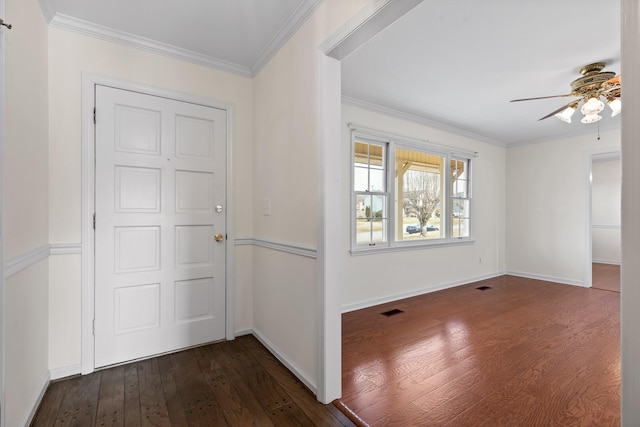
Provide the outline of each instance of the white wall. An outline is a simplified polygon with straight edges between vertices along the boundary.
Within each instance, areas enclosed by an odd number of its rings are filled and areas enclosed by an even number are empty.
[[[506,200],[506,266],[510,274],[549,280],[583,286],[587,280],[585,264],[589,247],[588,236],[587,212],[588,180],[587,170],[589,153],[606,149],[617,150],[620,146],[620,131],[603,132],[599,141],[595,132],[585,136],[541,142],[518,146],[507,149],[506,166],[507,187]]]
[[[5,284],[5,335],[5,410],[4,418],[6,426],[23,426],[33,414],[49,380],[48,361],[48,330],[47,323],[48,301],[47,285],[48,263],[43,260],[16,274],[8,279]]]
[[[321,6],[303,27],[253,80],[244,78],[55,28],[49,28],[50,169],[49,180],[50,242],[54,245],[78,245],[81,238],[81,80],[83,71],[154,87],[233,103],[235,107],[234,149],[235,211],[236,238],[263,238],[292,243],[312,252],[316,243],[316,193],[315,144],[317,136],[317,46],[365,4],[366,0],[328,0]],[[264,249],[256,250],[247,244],[236,247],[235,295],[236,331],[245,331],[254,328],[284,357],[314,383],[317,354],[315,287],[316,268],[313,259],[305,256],[279,254],[274,262],[265,262]],[[77,254],[54,255],[50,260],[50,293],[57,295],[51,303],[50,352],[50,369],[59,372],[74,371],[80,363],[80,319],[79,268]],[[301,341],[278,328],[283,319],[298,328]],[[264,196],[271,197],[272,217],[264,218],[259,214]],[[297,304],[294,311],[285,309],[292,303]],[[300,301],[294,301],[291,295],[300,295]],[[278,279],[269,280],[275,271]],[[296,197],[290,197],[290,191],[295,191]]]
[[[260,335],[294,370],[312,389],[316,388],[319,376],[318,361],[319,352],[318,299],[319,291],[317,259],[313,257],[318,241],[318,185],[320,172],[317,167],[318,114],[320,83],[319,79],[318,46],[366,4],[367,0],[326,0],[300,29],[258,74],[254,79],[254,217],[254,237],[268,243],[271,247],[254,250],[253,280],[254,284],[254,327]],[[263,215],[262,207],[265,197],[270,201],[271,215]],[[310,256],[286,252],[290,249]]]
[[[47,26],[36,0],[5,0],[5,19],[14,26],[12,30],[3,29],[5,42],[4,49],[4,159],[2,167],[4,185],[5,227],[5,261],[11,264],[20,259],[26,267],[12,275],[5,282],[5,404],[3,408],[5,425],[10,426],[22,425],[27,421],[42,389],[48,379],[48,263],[34,254],[48,251],[48,139]]]
[[[252,80],[245,78],[120,45],[55,28],[49,28],[50,174],[49,181],[50,195],[50,240],[52,244],[78,244],[81,239],[81,93],[82,72],[86,72],[175,92],[232,103],[235,111],[233,177],[235,184],[234,188],[236,237],[247,237],[252,235],[252,111]],[[63,371],[77,369],[81,361],[80,334],[80,264],[76,254],[51,256],[50,293],[56,297],[51,302],[50,369]],[[252,326],[251,277],[246,274],[247,266],[252,264],[252,248],[247,246],[236,248],[235,330],[247,330]]]
[[[504,261],[505,161],[505,148],[474,140],[447,132],[343,103],[342,108],[342,150],[340,157],[343,168],[343,176],[348,181],[343,183],[343,220],[342,253],[344,277],[343,282],[343,307],[346,311],[473,281],[503,273],[505,269]],[[472,159],[472,225],[473,243],[443,247],[436,247],[391,253],[351,256],[349,251],[351,223],[351,186],[348,180],[351,175],[350,131],[346,125],[350,123],[386,132],[434,142],[465,150],[478,152],[478,156]]]
[[[621,264],[621,240],[620,220],[621,198],[621,169],[619,155],[617,159],[601,160],[594,159],[592,167],[592,183],[591,187],[592,213],[591,225],[592,229],[592,256],[593,262],[616,264]]]

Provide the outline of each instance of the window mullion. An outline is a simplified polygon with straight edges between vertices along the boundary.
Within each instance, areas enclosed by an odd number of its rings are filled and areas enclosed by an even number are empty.
[[[397,228],[397,210],[395,209],[397,196],[395,169],[395,143],[391,140],[388,144],[387,167],[387,191],[390,195],[387,199],[387,207],[389,214],[389,223],[387,229],[387,234],[386,238],[391,246],[395,240],[393,237]]]
[[[444,226],[445,232],[444,239],[451,239],[453,226],[452,222],[451,201],[451,156],[446,154],[445,160],[445,164],[443,169],[444,181],[444,194],[443,201],[440,205],[444,207],[445,212],[440,217],[444,216],[444,220],[445,222]]]

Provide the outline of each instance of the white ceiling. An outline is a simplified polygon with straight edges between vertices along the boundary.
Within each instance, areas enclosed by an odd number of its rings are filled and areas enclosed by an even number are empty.
[[[68,29],[172,56],[246,76],[253,76],[287,40],[323,0],[118,0],[98,1],[76,0],[39,0],[45,16],[52,26]]]
[[[570,82],[579,77],[580,66],[599,61],[606,61],[608,70],[620,73],[620,0],[464,0],[446,1],[426,0],[342,61],[343,95],[450,127],[500,145],[506,145],[580,134],[597,134],[598,124],[587,125],[580,123],[581,112],[575,112],[571,125],[552,117],[537,122],[542,117],[568,103],[575,98],[561,98],[512,103],[508,100],[571,93]],[[620,116],[611,119],[608,106],[600,123],[600,130],[620,127]]]
[[[581,66],[598,61],[607,62],[606,69],[618,73],[620,69],[620,0],[461,0],[449,1],[426,0],[342,61],[343,96],[350,102],[410,118],[503,146],[574,135],[597,135],[598,124],[582,125],[577,111],[570,125],[551,117],[542,121],[536,120],[568,103],[573,97],[510,103],[511,99],[570,93],[570,81],[580,76],[578,71]],[[39,0],[45,15],[52,25],[135,46],[247,76],[255,75],[323,0],[115,0],[96,2],[81,0]],[[620,117],[611,118],[605,109],[600,131],[620,127]]]

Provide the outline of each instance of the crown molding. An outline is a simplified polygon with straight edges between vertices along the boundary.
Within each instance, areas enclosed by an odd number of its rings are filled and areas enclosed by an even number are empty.
[[[325,0],[306,0],[302,3],[298,7],[260,53],[253,66],[247,67],[157,41],[79,19],[67,15],[56,13],[51,0],[39,0],[40,5],[43,15],[51,27],[63,29],[92,37],[185,61],[245,77],[254,77],[275,55],[301,27],[323,2]]]
[[[55,15],[55,10],[52,3],[52,0],[39,0],[40,7],[44,17],[47,23],[50,23],[53,18]]]
[[[258,57],[255,63],[251,68],[251,76],[255,76],[269,61],[287,42],[300,28],[325,0],[304,0],[294,12],[276,34],[269,42],[261,52]]]
[[[250,68],[188,50],[121,31],[116,30],[89,22],[61,14],[55,14],[49,23],[51,27],[67,30],[115,43],[134,48],[184,61],[189,62],[245,77],[251,77]],[[45,2],[49,0],[40,0]]]
[[[347,96],[342,96],[342,102],[374,112],[389,116],[398,118],[445,131],[478,141],[483,142],[502,147],[506,147],[506,143],[492,139],[467,131],[460,129],[456,127],[441,123],[423,116],[409,113],[388,107],[383,106]]]

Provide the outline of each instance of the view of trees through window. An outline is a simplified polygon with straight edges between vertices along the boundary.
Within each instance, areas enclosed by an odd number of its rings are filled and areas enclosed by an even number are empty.
[[[444,157],[397,147],[395,151],[397,196],[397,206],[398,218],[402,218],[396,233],[396,240],[412,240],[428,238],[439,238],[443,236],[440,218],[440,209],[443,193],[443,181],[441,177],[445,161]]]
[[[457,239],[470,237],[470,158],[455,158],[451,153],[409,148],[410,145],[397,142],[367,142],[363,139],[358,139],[354,141],[353,186],[355,201],[355,245],[373,247],[378,244],[393,245],[402,242]]]
[[[403,215],[403,232],[399,240],[407,238],[415,238],[422,237],[435,238],[441,236],[440,225],[440,202],[441,188],[440,174],[431,172],[423,172],[410,170],[405,174],[402,191]]]

